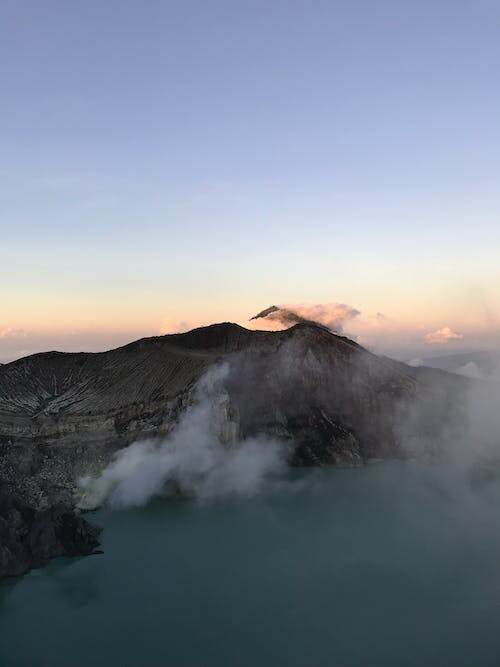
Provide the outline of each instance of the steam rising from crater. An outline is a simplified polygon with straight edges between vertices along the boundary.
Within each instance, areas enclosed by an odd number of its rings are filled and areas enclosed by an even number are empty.
[[[147,440],[137,442],[117,452],[111,462],[97,478],[86,477],[79,480],[79,495],[78,508],[93,509],[105,504],[117,509],[145,505],[155,496],[180,494],[204,501],[230,496],[251,496],[259,492],[268,481],[287,468],[282,445],[266,437],[250,438],[239,442],[226,412],[226,396],[222,382],[230,369],[226,363],[209,371],[197,385],[193,405],[184,412],[172,435],[161,441]]]
[[[277,323],[284,328],[291,326],[298,323],[313,323],[322,325],[335,332],[342,332],[346,322],[355,318],[360,315],[360,311],[346,304],[338,303],[329,303],[325,304],[303,304],[271,306],[250,318],[250,320],[263,319]]]

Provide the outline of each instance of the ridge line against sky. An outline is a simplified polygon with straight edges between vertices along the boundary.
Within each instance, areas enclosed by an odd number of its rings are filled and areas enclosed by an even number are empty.
[[[270,304],[346,304],[362,313],[345,330],[373,349],[404,358],[435,350],[498,349],[500,342],[500,86],[500,5],[497,1],[406,3],[391,1],[238,3],[178,1],[143,3],[131,0],[77,3],[6,0],[0,8],[2,111],[0,119],[0,362],[44,349],[105,349],[142,336],[219,321],[247,323],[248,317]]]

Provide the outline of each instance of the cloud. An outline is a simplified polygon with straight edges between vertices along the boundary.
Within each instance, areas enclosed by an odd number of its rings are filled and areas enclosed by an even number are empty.
[[[433,332],[426,334],[424,338],[425,342],[430,345],[435,344],[445,344],[456,341],[463,340],[463,335],[453,331],[450,327],[444,327]]]
[[[287,328],[295,324],[303,322],[312,322],[327,327],[333,331],[342,332],[346,322],[353,319],[359,315],[360,311],[346,304],[340,303],[328,303],[324,304],[300,304],[271,306],[251,318],[251,320],[260,319],[264,319],[277,323],[283,328]]]

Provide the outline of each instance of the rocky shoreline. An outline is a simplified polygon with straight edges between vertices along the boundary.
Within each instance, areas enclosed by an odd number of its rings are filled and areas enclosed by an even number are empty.
[[[40,510],[30,505],[20,496],[5,488],[0,488],[0,577],[23,575],[31,569],[45,565],[50,559],[61,556],[69,556],[88,555],[94,553],[99,544],[100,528],[90,524],[85,519],[63,504],[59,504]]]
[[[40,447],[30,442],[14,443],[8,441],[0,445],[0,578],[22,575],[34,568],[43,566],[52,558],[63,556],[91,555],[99,545],[100,529],[87,521],[74,509],[73,497],[75,480],[82,465],[87,471],[92,469],[88,460],[89,452],[84,456],[79,456],[77,448]],[[106,465],[102,457],[93,460],[94,468]]]

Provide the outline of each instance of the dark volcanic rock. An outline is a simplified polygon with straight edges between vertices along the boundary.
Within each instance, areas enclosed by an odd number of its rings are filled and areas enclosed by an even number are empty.
[[[305,415],[290,419],[288,423],[288,429],[290,433],[301,434],[293,450],[290,463],[296,466],[314,466],[342,464],[359,465],[362,461],[362,454],[359,443],[354,434],[335,422],[322,411],[316,409]]]
[[[0,576],[14,576],[23,574],[33,567],[38,567],[46,563],[49,559],[60,556],[90,555],[99,544],[98,539],[100,529],[91,525],[81,517],[63,505],[56,505],[44,510],[36,510],[28,505],[20,498],[0,488]]]

